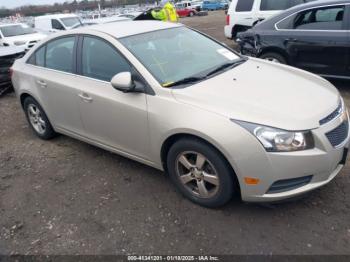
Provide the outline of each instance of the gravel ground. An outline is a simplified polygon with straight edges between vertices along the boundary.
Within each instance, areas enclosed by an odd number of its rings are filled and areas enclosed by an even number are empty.
[[[326,186],[297,201],[275,205],[247,204],[235,199],[226,207],[215,210],[199,207],[186,200],[175,191],[166,177],[161,172],[138,163],[78,141],[65,136],[61,136],[49,142],[42,141],[35,137],[28,127],[22,111],[13,94],[0,98],[0,254],[184,254],[350,254],[350,187],[349,164],[333,182]],[[223,33],[223,27],[225,19],[223,12],[212,12],[206,17],[188,18],[181,20],[186,24],[199,29],[233,46],[232,42],[225,39]],[[337,82],[336,84],[350,106],[349,82]]]

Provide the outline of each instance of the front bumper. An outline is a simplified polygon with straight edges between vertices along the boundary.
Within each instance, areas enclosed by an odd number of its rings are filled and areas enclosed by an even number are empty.
[[[244,163],[240,165],[239,174],[239,179],[241,187],[242,200],[249,202],[270,202],[279,201],[298,196],[325,185],[334,179],[339,173],[345,165],[347,150],[349,147],[349,141],[350,133],[348,130],[346,138],[339,146],[333,147],[326,135],[329,132],[335,129],[345,121],[349,121],[347,113],[345,113],[346,116],[339,117],[328,123],[312,131],[315,141],[315,148],[310,150],[284,153],[270,153],[266,152],[264,156],[257,160],[255,165],[248,163]],[[311,177],[310,181],[304,184],[299,187],[295,187],[277,192],[271,192],[271,187],[275,182],[286,180],[301,179],[306,177]],[[260,180],[259,185],[248,185],[244,183],[244,177],[254,177]],[[259,162],[261,166],[256,166]]]

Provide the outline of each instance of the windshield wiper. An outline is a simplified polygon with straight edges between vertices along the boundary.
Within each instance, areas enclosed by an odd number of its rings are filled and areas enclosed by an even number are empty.
[[[188,77],[186,78],[185,78],[175,82],[166,83],[161,86],[166,87],[171,87],[180,85],[185,84],[198,82],[202,80],[206,79],[206,77]]]
[[[237,61],[231,62],[229,62],[221,65],[216,68],[208,73],[206,76],[207,77],[208,77],[217,73],[226,69],[227,68],[232,68],[241,64],[247,60],[244,59],[242,59]]]

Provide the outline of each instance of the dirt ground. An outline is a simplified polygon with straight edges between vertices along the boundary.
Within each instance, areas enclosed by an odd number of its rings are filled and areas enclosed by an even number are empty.
[[[0,254],[176,254],[350,254],[350,188],[349,163],[337,178],[326,186],[297,201],[275,205],[247,204],[235,199],[226,207],[215,210],[203,208],[190,203],[175,191],[165,175],[156,170],[65,136],[61,136],[48,142],[39,140],[29,129],[21,109],[13,93],[0,99]],[[201,30],[220,40],[234,45],[223,36],[225,17],[223,12],[212,12],[206,17],[188,18],[181,20],[187,24]],[[350,106],[350,82],[335,82],[337,86]]]

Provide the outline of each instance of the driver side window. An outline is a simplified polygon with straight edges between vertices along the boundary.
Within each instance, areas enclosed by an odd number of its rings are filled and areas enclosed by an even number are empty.
[[[131,67],[124,57],[117,52],[112,46],[103,40],[93,37],[84,37],[83,41],[82,56],[82,75],[100,80],[107,81],[109,82],[115,75],[121,72],[131,72]]]

